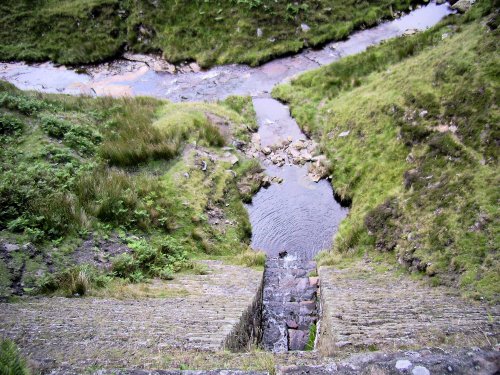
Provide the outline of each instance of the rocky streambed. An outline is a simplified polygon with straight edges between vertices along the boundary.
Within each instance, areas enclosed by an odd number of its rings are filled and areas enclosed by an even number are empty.
[[[270,97],[269,93],[275,85],[300,73],[332,62],[365,49],[386,39],[421,30],[433,25],[452,12],[448,5],[431,3],[395,20],[383,23],[374,28],[357,32],[345,41],[331,43],[319,50],[307,50],[296,55],[275,60],[256,68],[238,65],[221,66],[202,72],[197,65],[190,63],[174,66],[153,56],[127,55],[116,61],[82,69],[72,69],[51,64],[0,63],[0,78],[8,81],[23,89],[32,89],[45,92],[96,95],[145,95],[166,98],[175,101],[197,101],[222,99],[231,95],[252,95],[260,129],[244,149],[247,156],[260,159],[265,170],[264,187],[254,197],[248,208],[253,230],[252,247],[266,252],[268,256],[264,279],[263,298],[263,347],[275,351],[302,350],[311,339],[311,328],[317,323],[319,307],[317,301],[318,288],[313,258],[321,250],[330,248],[333,237],[341,221],[347,214],[347,209],[335,201],[331,182],[327,180],[328,168],[325,158],[321,156],[315,142],[306,138],[290,115],[288,108]]]

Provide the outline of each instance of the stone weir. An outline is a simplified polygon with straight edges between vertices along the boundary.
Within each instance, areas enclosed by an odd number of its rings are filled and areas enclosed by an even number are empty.
[[[271,258],[267,260],[264,273],[264,279],[262,311],[262,348],[274,352],[282,352],[300,350],[305,350],[308,345],[313,346],[318,316],[318,305],[317,301],[318,287],[318,278],[314,276],[316,272],[316,262],[299,260],[282,253],[280,258]]]

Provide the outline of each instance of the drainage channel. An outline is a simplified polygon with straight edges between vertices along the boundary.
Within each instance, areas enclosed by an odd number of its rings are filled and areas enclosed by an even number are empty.
[[[317,301],[318,287],[318,277],[312,276],[316,271],[316,262],[298,260],[291,256],[285,256],[281,258],[272,258],[267,261],[264,274],[263,301],[262,306],[262,347],[266,350],[274,352],[299,351],[314,348],[314,341],[318,319],[318,305]]]
[[[329,248],[340,223],[349,210],[335,200],[331,183],[327,180],[328,170],[324,164],[326,159],[320,155],[317,144],[305,136],[291,116],[288,107],[268,96],[253,97],[259,129],[246,151],[248,156],[258,158],[273,183],[259,191],[253,198],[252,203],[247,206],[252,226],[252,247],[266,252],[268,259],[265,266],[262,291],[261,336],[260,345],[263,349],[274,352],[300,351],[314,348],[314,341],[319,315],[318,297],[319,287],[316,272],[316,263],[312,260],[319,251]]]

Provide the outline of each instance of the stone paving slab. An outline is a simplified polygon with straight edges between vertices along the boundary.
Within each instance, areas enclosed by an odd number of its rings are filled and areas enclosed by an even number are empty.
[[[434,348],[422,350],[417,352],[379,353],[373,353],[353,356],[343,361],[317,366],[306,365],[302,366],[284,366],[278,368],[277,375],[394,375],[410,374],[415,375],[445,374],[454,375],[495,375],[500,371],[500,352],[492,350],[482,350],[478,348],[474,348],[446,351]]]
[[[268,375],[268,372],[254,371],[226,370],[194,371],[196,370],[165,370],[167,371],[159,370],[154,371],[144,370],[124,370],[115,369],[111,370],[101,370],[91,373],[93,375]],[[65,370],[61,371],[57,370],[50,373],[50,375],[79,375],[75,372],[69,372]]]
[[[89,366],[115,367],[128,368],[138,364],[145,368],[151,358],[173,350],[194,350],[214,351],[223,349],[227,339],[241,323],[242,318],[252,306],[261,286],[263,272],[248,268],[225,264],[219,261],[202,261],[209,271],[207,275],[181,275],[175,280],[167,284],[166,288],[186,290],[188,294],[182,297],[124,300],[101,298],[73,298],[49,297],[24,299],[19,303],[0,303],[0,337],[10,337],[19,345],[23,353],[36,362],[46,364],[52,368],[67,365],[76,368],[85,368]]]
[[[318,344],[321,354],[338,356],[361,351],[375,350],[394,351],[399,349],[420,348],[431,346],[448,347],[484,346],[493,347],[499,343],[500,323],[499,325],[500,307],[466,301],[451,293],[450,289],[426,286],[421,282],[411,279],[406,275],[397,276],[394,272],[377,272],[367,263],[361,262],[356,265],[343,270],[338,270],[332,267],[323,267],[319,268],[322,315]]]

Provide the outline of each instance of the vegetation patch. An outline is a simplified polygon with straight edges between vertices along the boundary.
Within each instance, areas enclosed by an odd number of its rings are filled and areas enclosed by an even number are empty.
[[[137,52],[161,52],[166,59],[172,62],[195,60],[203,66],[227,63],[245,63],[256,65],[277,56],[298,51],[306,46],[316,46],[331,40],[337,40],[347,37],[354,29],[372,26],[384,18],[393,17],[395,12],[408,9],[419,2],[410,0],[380,0],[376,2],[327,0],[287,1],[251,0],[142,1],[94,0],[89,1],[73,0],[51,0],[39,2],[6,0],[0,6],[0,21],[3,26],[0,32],[0,56],[6,60],[42,61],[47,60],[65,64],[85,64],[103,61],[117,56],[126,50]]]
[[[113,276],[137,283],[153,278],[170,279],[175,273],[193,266],[189,259],[198,254],[233,256],[248,249],[251,228],[236,184],[254,169],[254,164],[246,160],[233,148],[222,150],[222,146],[230,146],[234,139],[245,141],[256,126],[251,99],[232,97],[223,102],[210,104],[202,103],[177,104],[150,98],[123,99],[75,97],[24,92],[0,81],[0,243],[0,288],[2,296],[40,291],[50,292],[59,291],[68,295],[83,295],[110,282]],[[117,250],[106,254],[102,249],[111,238],[115,238]],[[97,239],[94,247],[82,244],[90,237]],[[81,264],[75,251],[88,253]],[[215,223],[210,216],[214,211],[221,218]]]
[[[500,260],[498,256],[498,148],[499,136],[498,87],[498,31],[490,19],[497,17],[492,3],[486,0],[477,2],[464,16],[452,16],[427,31],[408,37],[401,37],[302,76],[275,89],[274,95],[290,103],[292,112],[303,129],[321,142],[322,150],[332,162],[333,187],[342,199],[352,199],[352,208],[348,217],[341,225],[331,253],[320,258],[326,264],[339,263],[339,257],[360,254],[374,250],[395,253],[397,259],[411,270],[430,276],[434,284],[459,285],[467,295],[496,301],[499,295]],[[347,137],[338,135],[349,130]]]
[[[7,375],[27,375],[31,374],[27,366],[26,361],[20,353],[16,345],[10,340],[6,339],[2,339],[0,342],[0,373]]]

